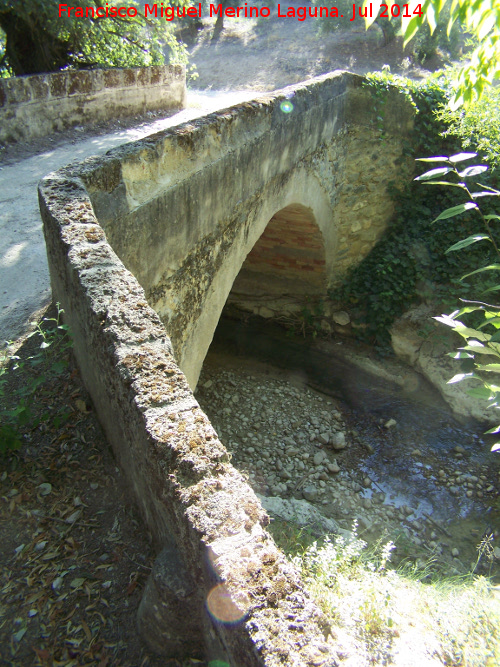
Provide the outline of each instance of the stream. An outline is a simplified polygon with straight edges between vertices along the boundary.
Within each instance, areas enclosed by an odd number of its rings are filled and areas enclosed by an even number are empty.
[[[483,424],[459,422],[435,389],[422,378],[405,388],[371,373],[351,361],[346,351],[352,343],[337,341],[322,342],[290,336],[283,329],[259,318],[250,318],[246,323],[223,316],[218,326],[198,384],[197,397],[233,457],[233,463],[247,474],[255,491],[265,497],[304,498],[344,529],[349,529],[355,517],[367,542],[383,538],[399,540],[399,558],[423,562],[433,557],[447,572],[464,573],[471,571],[500,578],[500,504],[498,498],[500,460],[483,438]],[[338,430],[343,432],[347,446],[331,449]],[[484,541],[480,561],[477,546]]]

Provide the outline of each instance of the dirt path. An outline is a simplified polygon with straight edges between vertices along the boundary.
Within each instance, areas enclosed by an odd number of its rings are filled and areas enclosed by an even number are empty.
[[[92,136],[90,132],[80,128],[67,133],[67,140],[60,144],[61,137],[54,137],[38,143],[36,153],[30,155],[31,146],[17,146],[6,152],[0,170],[0,341],[10,341],[20,335],[30,320],[32,313],[50,302],[50,283],[41,220],[38,207],[37,184],[42,177],[74,160],[82,160],[89,156],[102,153],[118,145],[132,141],[252,97],[255,93],[248,91],[229,93],[191,91],[188,95],[188,105],[186,109],[169,117],[106,133]]]

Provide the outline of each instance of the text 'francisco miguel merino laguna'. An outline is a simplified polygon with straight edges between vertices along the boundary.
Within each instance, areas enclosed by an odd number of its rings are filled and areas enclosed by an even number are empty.
[[[75,7],[65,4],[59,4],[59,16],[73,16],[77,18],[132,18],[138,16],[138,8],[129,6],[112,6],[107,3],[99,7]],[[145,4],[144,13],[145,18],[162,18],[168,21],[186,17],[197,17],[202,18],[202,3],[187,7],[168,5],[162,3]],[[278,4],[277,9],[277,16],[283,18],[295,18],[300,21],[304,21],[308,17],[315,18],[344,17],[335,6],[291,7]],[[253,18],[263,17],[268,18],[271,14],[271,9],[267,7],[248,6],[247,2],[242,7],[227,7],[223,8],[222,4],[209,4],[209,17],[217,16]],[[345,16],[346,20],[353,21],[358,17],[362,18],[371,17],[377,14],[380,6],[376,2],[375,13],[371,2],[368,6],[363,7],[352,4],[352,16]],[[389,6],[382,3],[380,16],[389,18],[398,16],[409,17],[409,4],[392,5],[389,12]],[[420,4],[412,11],[412,15],[422,15],[422,10]]]

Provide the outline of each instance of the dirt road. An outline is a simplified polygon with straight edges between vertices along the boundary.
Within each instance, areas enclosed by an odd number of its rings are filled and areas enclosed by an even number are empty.
[[[214,91],[208,92],[190,91],[188,95],[188,103],[186,109],[167,118],[163,118],[128,129],[114,131],[98,136],[89,136],[81,127],[83,136],[80,140],[73,139],[54,148],[20,159],[9,160],[6,164],[0,165],[0,345],[21,335],[32,318],[33,313],[48,303],[51,295],[48,269],[41,220],[38,207],[37,184],[43,176],[75,160],[82,160],[89,156],[102,153],[116,146],[133,141],[153,133],[253,97],[257,93],[249,91],[240,91],[235,93]]]

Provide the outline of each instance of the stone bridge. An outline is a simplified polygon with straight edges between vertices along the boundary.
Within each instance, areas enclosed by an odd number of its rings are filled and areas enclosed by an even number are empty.
[[[323,78],[270,98],[258,99],[116,151],[86,168],[82,176],[96,215],[112,248],[144,288],[148,302],[164,321],[182,370],[193,389],[222,309],[238,274],[246,292],[251,293],[263,288],[276,294],[322,294],[342,277],[351,265],[360,261],[374,245],[391,219],[392,207],[386,183],[408,178],[408,169],[402,153],[402,140],[411,130],[411,117],[403,99],[393,94],[387,102],[383,128],[374,116],[374,100],[360,77],[342,74]]]
[[[392,91],[376,101],[361,77],[342,72],[330,74],[177,127],[51,174],[42,181],[39,192],[54,298],[62,303],[73,333],[75,353],[98,414],[148,525],[163,555],[151,577],[140,610],[140,627],[153,648],[173,656],[193,645],[234,665],[334,665],[335,648],[319,613],[296,575],[265,531],[266,515],[242,475],[231,466],[228,455],[192,393],[222,310],[232,290],[235,300],[258,292],[278,297],[285,312],[289,295],[322,296],[372,249],[391,219],[392,207],[387,182],[408,180],[412,168],[402,149],[412,130],[412,112],[404,98]],[[205,609],[216,596],[232,623]]]

